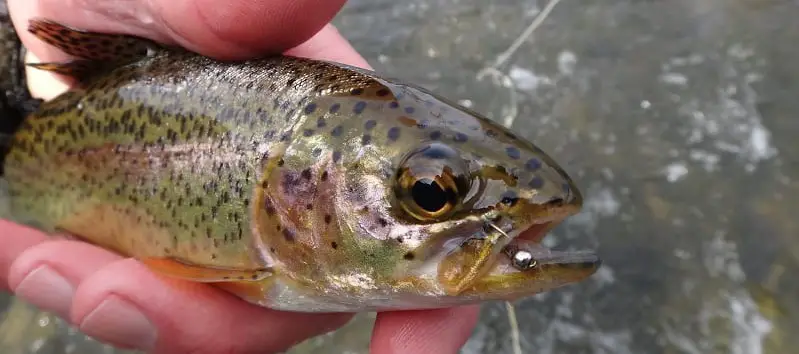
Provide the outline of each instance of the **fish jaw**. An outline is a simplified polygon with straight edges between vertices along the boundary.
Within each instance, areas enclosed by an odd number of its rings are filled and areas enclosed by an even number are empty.
[[[548,222],[541,224],[537,224],[513,239],[505,249],[505,257],[497,257],[492,269],[468,288],[460,292],[457,296],[468,298],[477,298],[483,300],[515,300],[583,281],[592,275],[601,267],[602,261],[594,251],[583,250],[575,251],[559,251],[546,248],[539,241],[545,236],[546,232],[555,227],[559,222]],[[514,262],[513,258],[516,253],[521,251],[531,255],[533,264],[527,269],[520,269]]]
[[[490,236],[469,240],[450,252],[439,261],[438,270],[439,286],[449,298],[471,299],[475,298],[485,301],[522,298],[563,286],[579,282],[594,274],[601,265],[601,261],[594,251],[558,251],[548,249],[540,244],[544,237],[567,218],[579,212],[582,198],[578,195],[559,205],[543,208],[539,205],[535,208],[539,217],[528,227],[520,229],[511,227],[513,221],[508,221],[504,224],[493,224],[488,221],[501,237],[495,239]],[[473,270],[473,276],[465,281],[464,277],[445,277],[450,274],[463,274],[462,268]],[[514,257],[522,255],[528,258],[526,265],[514,264]],[[447,262],[452,259],[461,260],[460,265],[456,262]],[[478,255],[479,250],[485,252]],[[508,232],[501,231],[508,228]]]

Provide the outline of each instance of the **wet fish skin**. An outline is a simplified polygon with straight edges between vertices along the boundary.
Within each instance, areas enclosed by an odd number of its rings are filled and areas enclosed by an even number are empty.
[[[583,198],[566,173],[541,150],[481,115],[446,101],[424,89],[347,65],[283,56],[236,62],[221,62],[177,48],[168,48],[137,37],[83,32],[43,20],[33,20],[29,31],[79,59],[70,63],[47,63],[36,67],[74,76],[80,85],[44,104],[17,129],[3,161],[14,220],[51,232],[67,232],[102,247],[140,259],[158,273],[212,283],[256,304],[283,310],[329,312],[432,308],[527,296],[587,278],[600,266],[596,255],[543,251],[538,242],[545,232],[579,210]],[[501,250],[508,246],[530,250],[543,261],[533,270],[516,270]]]

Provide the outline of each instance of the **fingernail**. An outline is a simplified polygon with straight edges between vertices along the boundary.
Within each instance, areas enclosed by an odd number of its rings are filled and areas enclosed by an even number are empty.
[[[132,304],[112,294],[95,309],[85,317],[80,326],[81,331],[99,340],[132,349],[148,350],[154,346],[157,336],[156,330],[152,323]]]
[[[69,321],[70,309],[74,292],[74,287],[63,277],[48,266],[42,265],[30,272],[18,285],[14,290],[14,293],[26,301],[45,311],[51,312]]]

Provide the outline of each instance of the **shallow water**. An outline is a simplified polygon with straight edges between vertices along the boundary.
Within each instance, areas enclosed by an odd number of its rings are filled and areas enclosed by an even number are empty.
[[[541,10],[546,1],[435,0],[425,1],[352,0],[334,22],[378,71],[413,81],[506,123],[563,162],[587,197],[584,211],[551,234],[546,241],[559,248],[597,248],[605,262],[600,272],[588,281],[516,303],[524,352],[543,353],[728,353],[735,354],[790,353],[799,345],[799,301],[799,284],[792,275],[799,271],[799,220],[793,216],[799,201],[791,196],[799,192],[799,149],[794,139],[799,129],[795,114],[799,109],[799,48],[795,44],[799,34],[799,3],[787,0],[650,0],[562,1],[536,32],[499,69],[503,76],[477,78],[477,74],[507,48]],[[59,321],[19,304],[0,327],[0,346],[15,340],[3,353],[102,353],[111,351],[68,329]],[[502,304],[485,305],[480,323],[462,353],[511,353],[508,318]],[[297,346],[294,353],[366,353],[373,315],[363,315],[342,330]]]

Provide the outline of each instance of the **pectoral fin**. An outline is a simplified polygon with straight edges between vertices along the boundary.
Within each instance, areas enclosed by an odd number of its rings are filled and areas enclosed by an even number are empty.
[[[268,279],[261,282],[244,282],[240,281],[236,282],[222,282],[213,284],[214,286],[237,296],[251,302],[258,302],[263,301],[271,282]]]
[[[235,281],[246,282],[256,282],[264,279],[272,274],[270,270],[265,268],[259,269],[244,270],[240,269],[231,269],[190,264],[169,258],[146,258],[139,260],[155,272],[168,276],[196,282],[213,283],[219,283]]]

